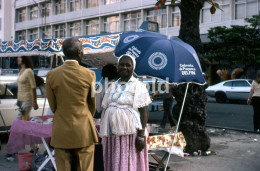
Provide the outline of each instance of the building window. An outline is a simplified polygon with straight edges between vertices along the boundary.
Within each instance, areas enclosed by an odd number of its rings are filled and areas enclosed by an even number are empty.
[[[105,17],[104,20],[104,32],[106,33],[110,33],[119,32],[119,16],[113,16],[109,17]]]
[[[51,27],[49,26],[45,27],[43,27],[42,30],[42,39],[47,39],[51,38]]]
[[[69,26],[70,36],[72,37],[76,36],[80,36],[81,34],[81,22],[73,22],[75,23],[70,23]]]
[[[38,38],[38,29],[37,28],[35,29],[30,29],[29,32],[29,40],[36,39]]]
[[[87,35],[91,35],[100,34],[99,25],[99,19],[94,19],[86,21],[86,33]]]
[[[70,12],[75,11],[76,11],[80,10],[81,6],[81,0],[69,0],[69,10]]]
[[[29,7],[29,19],[31,20],[39,18],[38,17],[38,6],[31,6],[33,7]]]
[[[90,8],[94,7],[99,6],[99,0],[85,0],[85,6],[86,8]]]
[[[58,0],[60,1],[55,1],[54,7],[54,11],[55,15],[62,14],[66,12],[66,0]]]
[[[62,25],[58,25],[54,26],[54,37],[57,38],[64,38],[66,35],[66,31],[65,24],[60,24]]]
[[[17,22],[22,22],[26,20],[26,8],[22,8],[24,9],[17,9]]]
[[[210,11],[211,5],[205,1],[204,6],[201,11],[201,23],[211,23],[225,21],[232,19],[230,17],[230,6],[229,1],[222,0],[218,0],[217,3],[219,3],[221,9],[223,9],[223,11],[219,10],[216,10],[215,14],[211,14]]]
[[[26,38],[26,31],[24,30],[22,31],[17,31],[16,34],[16,39],[19,40],[25,40]]]
[[[172,17],[172,25],[173,27],[180,26],[180,11],[179,7],[175,6],[174,8],[173,6]]]
[[[223,4],[220,6],[223,11],[218,10],[221,14],[221,21],[226,21],[231,20],[231,18],[230,11],[231,13],[230,8],[230,4]]]
[[[47,3],[42,3],[41,6],[41,17],[46,17],[50,16],[51,4],[52,3],[49,3],[45,2]]]
[[[252,15],[254,15],[258,14],[258,9],[257,7],[259,6],[259,2],[256,1],[258,0],[235,0],[235,19],[242,19],[248,17],[252,17]]]
[[[162,8],[158,10],[152,9],[147,11],[147,15],[146,19],[150,21],[153,21],[158,22],[160,28],[165,28],[167,25],[167,15],[166,8]]]
[[[124,31],[137,30],[141,24],[141,12],[132,12],[134,13],[129,13],[124,15]]]
[[[104,0],[104,5],[112,4],[120,1],[121,0]]]

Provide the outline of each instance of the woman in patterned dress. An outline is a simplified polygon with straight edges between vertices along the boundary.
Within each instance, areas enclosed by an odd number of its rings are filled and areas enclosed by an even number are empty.
[[[103,111],[101,121],[101,125],[100,134],[102,138],[104,166],[105,171],[149,171],[148,162],[148,154],[146,146],[146,142],[147,132],[145,131],[147,119],[146,108],[151,102],[150,97],[146,88],[145,84],[141,83],[132,75],[135,67],[135,59],[129,55],[122,55],[118,61],[118,72],[120,75],[120,79],[113,83],[106,92],[102,103]]]

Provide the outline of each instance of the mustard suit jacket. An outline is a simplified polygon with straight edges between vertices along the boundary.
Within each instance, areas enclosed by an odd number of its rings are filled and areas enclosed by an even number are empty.
[[[66,61],[63,65],[52,70],[48,72],[47,76],[46,85],[47,96],[51,110],[53,111],[54,115],[52,134],[51,145],[56,148],[69,149],[80,148],[88,146],[93,144],[98,141],[93,120],[93,116],[95,113],[96,107],[95,88],[93,83],[95,83],[95,72],[88,69],[79,65],[76,61]]]

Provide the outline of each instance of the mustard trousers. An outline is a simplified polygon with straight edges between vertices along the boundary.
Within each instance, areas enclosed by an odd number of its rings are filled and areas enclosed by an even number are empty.
[[[73,149],[65,149],[55,148],[55,161],[57,166],[57,170],[60,171],[93,171],[94,160],[94,156],[95,144],[93,144],[93,145],[81,148]]]

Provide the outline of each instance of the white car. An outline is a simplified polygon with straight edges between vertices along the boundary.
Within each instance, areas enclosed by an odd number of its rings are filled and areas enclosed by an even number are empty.
[[[217,102],[220,103],[225,103],[228,99],[229,101],[236,100],[247,100],[251,88],[252,80],[248,79],[233,79],[235,80],[230,80],[224,81],[214,85],[208,87],[206,90],[207,95],[211,97],[215,97]]]
[[[1,76],[0,81],[0,113],[1,111],[0,120],[0,133],[5,131],[9,129],[17,115],[18,111],[17,110],[18,107],[16,106],[17,98],[17,85],[16,81],[17,77],[15,76]],[[41,116],[43,112],[45,116],[47,112],[49,107],[48,100],[45,101],[45,86],[43,85],[41,86],[36,88],[37,98],[37,102],[39,106],[39,109],[37,110],[32,109],[31,114],[31,116]],[[43,110],[43,106],[44,108],[44,113]],[[44,105],[45,102],[45,107]]]

